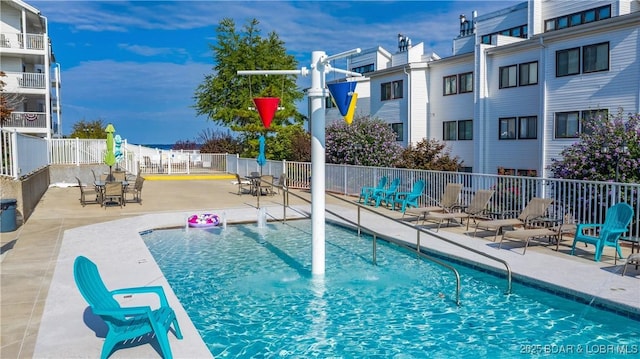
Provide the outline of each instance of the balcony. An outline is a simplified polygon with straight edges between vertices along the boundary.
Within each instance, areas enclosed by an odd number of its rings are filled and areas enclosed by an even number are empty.
[[[14,49],[37,50],[45,50],[45,43],[43,34],[37,34],[7,33],[0,33],[0,47],[3,48]]]
[[[24,92],[20,89],[46,89],[46,81],[44,73],[22,72],[5,72],[6,76],[3,80],[5,83],[5,92]]]
[[[45,129],[47,128],[46,121],[46,113],[42,112],[12,112],[8,120],[3,123],[3,128],[14,128]]]

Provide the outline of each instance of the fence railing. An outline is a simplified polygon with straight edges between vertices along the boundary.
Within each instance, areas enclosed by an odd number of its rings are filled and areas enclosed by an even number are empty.
[[[381,176],[386,176],[390,179],[400,178],[400,191],[410,191],[414,183],[421,178],[427,185],[424,193],[419,201],[420,206],[429,205],[440,199],[447,183],[463,183],[463,190],[459,199],[460,204],[468,205],[475,192],[482,189],[491,189],[495,191],[487,211],[495,214],[511,212],[517,216],[533,197],[553,198],[554,202],[547,211],[550,218],[578,223],[602,223],[607,209],[615,203],[626,202],[634,208],[634,218],[626,235],[636,237],[640,236],[640,183],[623,183],[584,181],[530,177],[481,174],[406,169],[327,164],[325,176],[325,190],[346,195],[358,196],[362,186],[375,186]],[[292,188],[311,188],[311,163],[268,160],[262,168],[262,173],[276,177],[286,173],[287,185]],[[235,155],[227,155],[228,171],[245,176],[253,171],[260,172],[260,168],[255,158],[239,158]]]
[[[46,139],[41,138],[4,130],[0,130],[0,175],[6,176],[17,179],[33,173],[49,165],[48,156],[48,144]]]
[[[336,193],[357,196],[362,186],[375,186],[381,176],[400,179],[400,191],[410,191],[413,184],[420,179],[426,182],[426,189],[419,201],[420,205],[427,205],[440,198],[447,183],[462,183],[463,189],[459,202],[463,205],[468,204],[476,191],[482,189],[491,189],[495,191],[488,208],[492,213],[503,213],[507,211],[520,212],[533,197],[553,198],[554,202],[549,209],[549,216],[558,219],[574,221],[578,223],[602,223],[607,208],[618,202],[626,202],[634,208],[634,216],[628,236],[640,237],[640,184],[570,180],[546,178],[432,171],[395,168],[327,164],[325,175],[326,190]],[[279,177],[285,173],[290,188],[311,188],[311,163],[269,160],[260,168],[255,158],[241,158],[235,154],[207,154],[194,151],[169,151],[128,144],[124,141],[123,149],[124,155],[118,166],[130,172],[176,174],[226,172],[246,176],[253,172]],[[0,174],[17,179],[50,164],[102,164],[107,143],[103,140],[59,139],[46,140],[0,129]]]
[[[43,112],[12,112],[8,119],[3,123],[3,126],[8,127],[40,128],[46,128],[46,114]]]

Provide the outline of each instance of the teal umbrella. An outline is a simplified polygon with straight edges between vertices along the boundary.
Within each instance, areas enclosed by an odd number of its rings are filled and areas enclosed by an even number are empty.
[[[107,133],[106,142],[106,151],[104,159],[104,163],[109,166],[109,179],[113,178],[112,177],[112,168],[116,163],[116,158],[114,150],[114,135],[115,129],[112,124],[108,124],[104,131]]]
[[[263,167],[266,163],[265,144],[265,139],[264,135],[261,135],[259,139],[259,154],[257,158],[257,162],[259,166]]]

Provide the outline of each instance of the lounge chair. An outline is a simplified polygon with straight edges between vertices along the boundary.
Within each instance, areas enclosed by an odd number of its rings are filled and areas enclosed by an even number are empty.
[[[484,215],[488,204],[495,191],[493,190],[477,190],[468,206],[455,206],[451,207],[451,212],[427,212],[424,216],[424,221],[431,221],[439,223],[436,231],[438,232],[443,222],[446,221],[448,226],[452,220],[460,220],[462,224],[463,219],[467,219],[467,229],[468,231],[470,219],[487,219]]]
[[[423,194],[425,186],[425,180],[417,180],[414,184],[411,192],[397,192],[393,198],[390,203],[392,211],[398,207],[404,213],[409,206],[418,207],[418,200]]]
[[[561,228],[561,226],[556,228],[536,228],[520,230],[506,231],[503,232],[498,249],[500,249],[505,238],[506,239],[511,240],[524,241],[525,243],[524,249],[522,254],[524,255],[529,244],[530,240],[538,238],[556,238],[556,251],[559,245],[560,237],[563,233]]]
[[[390,184],[388,188],[380,190],[374,190],[372,197],[375,202],[375,207],[379,207],[382,202],[385,202],[385,206],[389,204],[397,191],[400,184],[400,178],[395,178]]]
[[[607,210],[605,217],[605,222],[601,224],[578,224],[572,247],[571,254],[574,255],[576,244],[582,242],[595,245],[595,254],[594,259],[596,262],[600,261],[603,250],[605,246],[615,247],[619,258],[622,258],[622,252],[618,241],[621,235],[627,231],[634,212],[632,207],[625,203],[618,203]],[[596,231],[597,235],[589,235],[583,231],[588,230]]]
[[[101,358],[104,359],[110,356],[116,344],[126,341],[135,343],[134,339],[149,335],[156,336],[163,358],[172,358],[172,355],[167,334],[172,324],[176,338],[182,339],[182,334],[173,310],[169,305],[162,286],[125,288],[109,291],[106,287],[94,262],[83,256],[78,256],[74,263],[74,276],[75,282],[80,292],[89,305],[94,314],[101,317],[108,326],[108,331],[102,349]],[[159,307],[151,310],[151,306],[123,307],[115,300],[114,295],[148,294],[156,294],[159,300]]]
[[[382,176],[379,180],[377,186],[373,187],[369,186],[363,186],[361,189],[359,198],[358,203],[368,204],[373,198],[373,193],[377,190],[383,190],[385,187],[388,180],[387,176]]]
[[[419,219],[428,213],[433,212],[450,212],[455,206],[459,205],[458,199],[462,189],[463,184],[453,183],[448,183],[445,188],[440,201],[432,198],[428,198],[429,206],[410,209],[403,213],[403,219],[405,213],[416,215]]]
[[[547,210],[553,201],[553,199],[550,199],[534,197],[529,202],[522,211],[517,218],[501,219],[496,220],[480,221],[476,223],[474,234],[475,238],[478,229],[495,230],[494,242],[501,230],[505,227],[509,227],[522,226],[526,227],[530,226],[531,222],[545,216]]]

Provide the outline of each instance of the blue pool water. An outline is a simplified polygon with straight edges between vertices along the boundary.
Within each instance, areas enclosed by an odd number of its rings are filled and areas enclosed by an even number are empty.
[[[229,226],[225,229],[179,229],[159,230],[143,235],[144,241],[215,358],[293,357],[348,358],[449,358],[478,357],[509,358],[523,356],[551,355],[555,358],[590,355],[604,357],[637,357],[640,353],[640,325],[637,321],[522,285],[514,285],[513,294],[505,295],[506,283],[504,279],[458,265],[462,280],[461,307],[455,305],[455,280],[451,272],[418,258],[395,246],[379,244],[377,248],[377,266],[372,265],[372,247],[370,238],[358,236],[350,230],[330,225],[326,228],[326,273],[323,280],[311,276],[311,221],[303,220],[268,224],[266,228],[259,228],[254,224]]]

